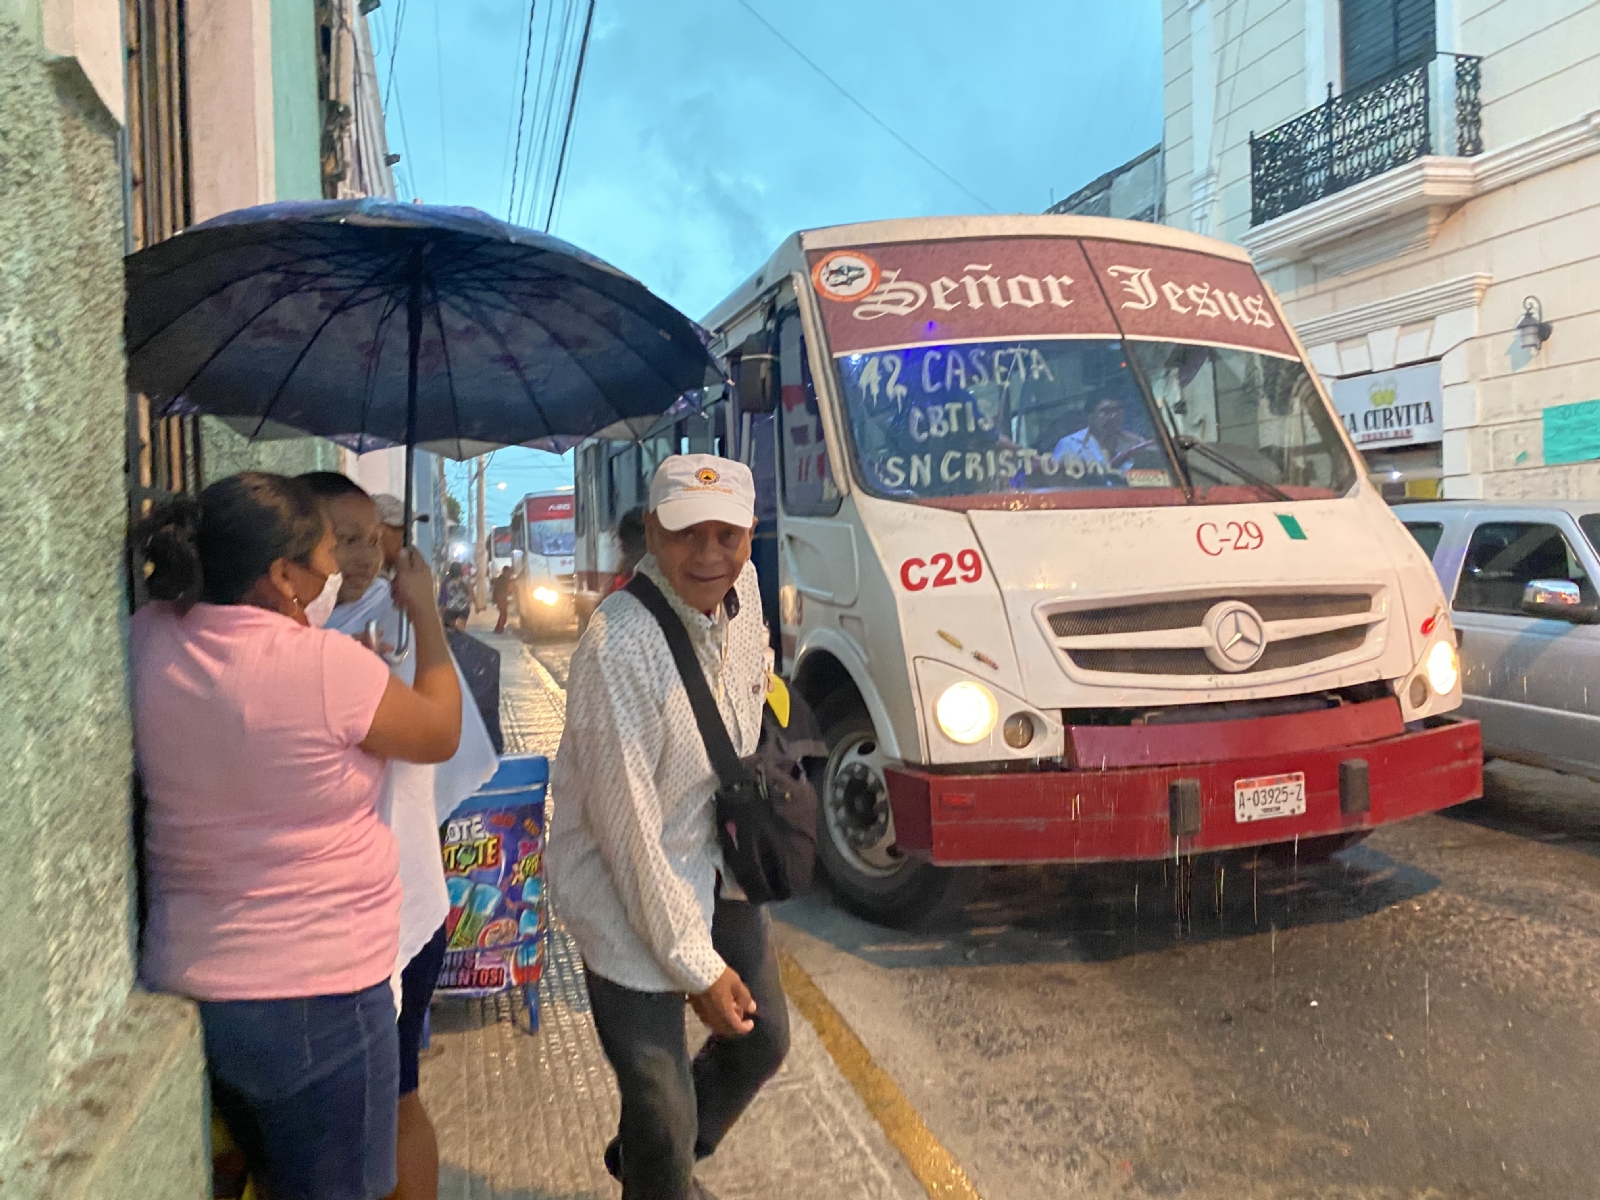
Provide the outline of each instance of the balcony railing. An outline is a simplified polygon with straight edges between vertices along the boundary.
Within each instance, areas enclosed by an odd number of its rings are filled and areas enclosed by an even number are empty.
[[[1480,57],[1441,53],[1354,92],[1334,97],[1330,83],[1328,101],[1263,134],[1250,136],[1253,227],[1423,156],[1439,153],[1470,157],[1481,153]]]

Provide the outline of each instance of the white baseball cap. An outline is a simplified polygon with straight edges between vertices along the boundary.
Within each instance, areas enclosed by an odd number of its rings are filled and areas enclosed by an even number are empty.
[[[660,464],[651,484],[649,506],[665,529],[675,531],[706,521],[719,521],[748,528],[754,523],[754,485],[750,468],[736,461],[707,454],[671,455]]]

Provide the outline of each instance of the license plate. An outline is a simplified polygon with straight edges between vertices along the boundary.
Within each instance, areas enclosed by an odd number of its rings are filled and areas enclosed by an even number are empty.
[[[1303,771],[1280,775],[1236,780],[1234,785],[1235,815],[1237,824],[1260,820],[1298,815],[1306,812],[1305,776]]]

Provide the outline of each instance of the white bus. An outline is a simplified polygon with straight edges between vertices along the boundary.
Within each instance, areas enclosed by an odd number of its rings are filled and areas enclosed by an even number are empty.
[[[511,522],[511,555],[515,578],[514,590],[521,632],[531,635],[568,627],[574,619],[574,497],[571,487],[552,492],[526,495],[513,512]]]
[[[781,669],[818,714],[830,752],[819,782],[819,863],[844,906],[884,924],[916,920],[960,893],[973,865],[1155,859],[1294,841],[1302,857],[1333,852],[1381,824],[1477,797],[1482,765],[1476,724],[1445,716],[1461,703],[1455,632],[1430,564],[1373,488],[1273,295],[1240,248],[1161,226],[1079,216],[899,219],[797,233],[704,321],[737,386],[670,415],[639,441],[595,439],[578,451],[579,554],[601,574],[605,524],[642,497],[655,463],[674,450],[713,447],[751,464],[761,500],[756,558]]]

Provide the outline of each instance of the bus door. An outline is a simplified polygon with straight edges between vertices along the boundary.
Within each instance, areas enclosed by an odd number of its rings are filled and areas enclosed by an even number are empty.
[[[782,649],[778,618],[779,579],[777,481],[774,438],[776,420],[770,374],[764,374],[749,362],[746,353],[734,369],[741,375],[733,408],[737,432],[735,457],[751,469],[755,491],[756,530],[753,537],[751,559],[757,570],[763,613],[770,630],[770,640],[782,668]],[[771,336],[767,330],[757,340],[764,341]]]
[[[781,626],[781,654],[785,662],[792,660],[806,602],[847,609],[855,603],[857,588],[854,536],[848,523],[837,519],[842,500],[831,467],[799,309],[792,304],[779,312],[776,337],[779,399],[775,432],[780,509],[779,570],[782,597],[788,597],[788,611],[776,610]]]

